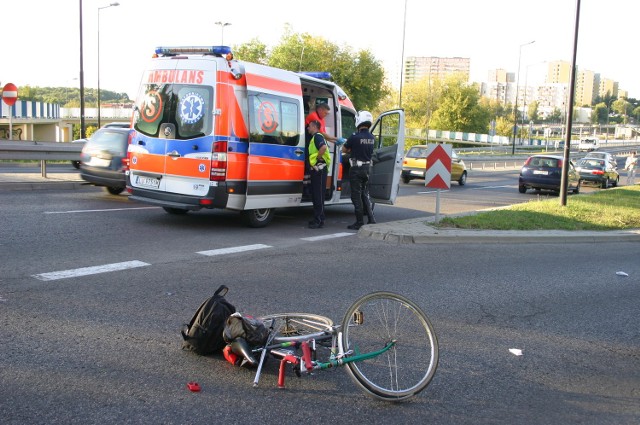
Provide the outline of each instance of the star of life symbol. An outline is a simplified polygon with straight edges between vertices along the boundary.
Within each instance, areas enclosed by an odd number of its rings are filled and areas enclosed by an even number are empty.
[[[194,124],[202,118],[204,111],[204,98],[196,92],[190,92],[181,99],[180,104],[180,117],[185,124]]]

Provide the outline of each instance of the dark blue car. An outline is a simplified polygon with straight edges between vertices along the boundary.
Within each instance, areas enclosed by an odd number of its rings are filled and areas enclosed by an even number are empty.
[[[548,190],[560,193],[563,158],[562,156],[541,154],[529,157],[521,169],[519,179],[519,193],[525,193],[528,189],[541,190]],[[569,160],[567,190],[576,194],[580,192],[581,181],[573,163]]]

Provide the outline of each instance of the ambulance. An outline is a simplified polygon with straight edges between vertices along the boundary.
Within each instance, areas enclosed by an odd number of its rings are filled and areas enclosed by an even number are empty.
[[[356,110],[348,97],[338,85],[325,79],[326,75],[311,75],[235,60],[229,46],[206,47],[158,47],[143,75],[133,114],[128,150],[127,189],[131,200],[161,207],[169,214],[182,214],[203,209],[226,209],[240,212],[251,227],[264,227],[273,219],[275,209],[312,206],[308,177],[305,173],[305,116],[323,101],[329,104],[331,112],[325,119],[327,132],[336,137],[347,137],[355,131]],[[392,204],[398,193],[404,146],[404,111],[399,109],[382,113],[371,129],[376,138],[370,191],[373,202]],[[328,142],[332,157],[325,196],[326,206],[351,203],[348,179],[348,161],[344,161],[340,146]]]

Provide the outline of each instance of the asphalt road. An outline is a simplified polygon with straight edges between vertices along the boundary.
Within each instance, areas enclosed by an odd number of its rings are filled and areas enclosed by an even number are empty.
[[[309,210],[282,211],[267,229],[248,229],[231,213],[205,212],[178,217],[90,188],[75,191],[3,193],[0,208],[0,417],[5,424],[68,424],[159,423],[174,424],[318,422],[371,423],[541,424],[558,423],[633,424],[640,422],[640,342],[637,320],[640,245],[636,243],[468,245],[395,245],[360,238],[344,228],[353,219],[350,207],[332,208],[327,228],[315,232],[305,228]],[[424,307],[439,336],[441,361],[432,385],[408,403],[390,404],[367,398],[340,369],[298,379],[289,374],[286,390],[276,388],[277,362],[268,363],[259,388],[252,389],[253,371],[232,367],[219,356],[201,357],[181,350],[180,327],[222,282],[231,288],[227,298],[242,312],[255,315],[294,310],[323,314],[339,322],[350,303],[364,293],[382,289],[402,293]],[[413,208],[380,206],[385,219]],[[452,187],[451,196],[475,193],[472,184],[464,188]],[[203,391],[191,394],[185,384],[198,381]],[[103,266],[95,274],[81,275],[90,267]],[[237,250],[212,256],[210,251],[230,248]],[[479,199],[487,198],[486,189],[476,189]],[[417,183],[402,190],[423,191]],[[509,349],[522,349],[523,356],[512,355]],[[414,194],[419,203],[430,195]]]

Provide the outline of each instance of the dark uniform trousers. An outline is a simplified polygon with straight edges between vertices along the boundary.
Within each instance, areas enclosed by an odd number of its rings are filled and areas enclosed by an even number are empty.
[[[360,224],[364,224],[364,215],[367,215],[369,223],[373,223],[375,222],[370,199],[368,185],[370,169],[370,164],[366,163],[361,166],[351,166],[349,175],[351,190],[351,199],[354,206],[356,218],[356,222]]]
[[[325,219],[324,208],[324,200],[326,189],[326,184],[328,171],[326,166],[317,171],[311,167],[310,173],[312,202],[313,200],[314,220],[315,222],[324,224]]]

